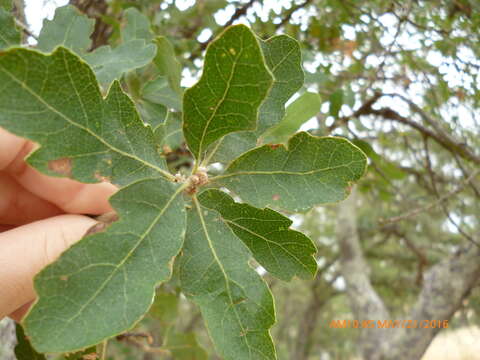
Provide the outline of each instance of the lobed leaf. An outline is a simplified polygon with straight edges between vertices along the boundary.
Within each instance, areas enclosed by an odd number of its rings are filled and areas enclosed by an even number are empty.
[[[294,212],[306,210],[315,205],[342,200],[346,197],[350,183],[359,179],[364,173],[367,161],[362,151],[345,139],[332,137],[315,137],[301,131],[288,141],[288,149],[281,145],[265,145],[245,153],[228,167],[224,174],[211,179],[220,185],[228,188],[238,195],[245,201],[258,207],[275,206]]]
[[[244,243],[251,251],[257,262],[273,275],[283,280],[290,281],[294,275],[304,279],[312,279],[316,273],[317,265],[315,258],[316,248],[310,239],[302,233],[289,229],[292,223],[290,219],[270,209],[259,209],[249,205],[237,203],[227,194],[219,190],[209,189],[199,194],[199,200],[202,206],[216,211],[220,214],[221,218]]]
[[[184,247],[178,264],[182,291],[199,306],[213,341],[220,354],[227,360],[277,359],[269,331],[275,320],[273,300],[270,291],[260,276],[248,264],[250,253],[247,247],[239,240],[222,220],[218,212],[205,208],[195,201],[194,209],[189,209],[187,217],[187,230]]]
[[[182,107],[180,95],[172,89],[166,76],[159,76],[154,79],[146,82],[142,88],[141,93],[142,98],[147,100],[153,103],[164,105],[168,108],[176,110],[181,111]]]
[[[183,141],[181,115],[178,113],[170,112],[165,122],[155,129],[155,133],[160,148],[167,146],[171,149],[179,148]]]
[[[80,55],[88,51],[91,46],[91,40],[88,36],[93,32],[95,21],[80,13],[76,7],[71,5],[66,5],[56,9],[54,17],[52,20],[45,19],[40,33],[38,39],[38,49],[44,52],[51,52],[58,46],[62,46],[70,49]]]
[[[42,172],[57,176],[68,176],[83,182],[97,182],[106,178],[117,184],[126,184],[135,180],[147,177],[168,176],[165,162],[158,155],[152,130],[144,125],[140,119],[131,100],[122,91],[117,81],[113,84],[106,99],[102,97],[93,73],[85,63],[65,48],[59,47],[50,56],[26,49],[13,49],[3,53],[0,57],[0,125],[13,133],[39,143],[41,147],[29,156],[28,162]]]
[[[101,85],[108,85],[114,80],[120,78],[129,71],[150,64],[156,53],[156,45],[150,43],[153,37],[151,33],[148,18],[133,7],[125,10],[126,25],[121,34],[124,40],[122,44],[114,48],[109,45],[102,46],[87,54],[91,41],[89,37],[93,30],[94,20],[81,13],[72,5],[67,5],[56,9],[54,20],[46,20],[39,37],[39,49],[46,52],[51,52],[56,46],[64,46],[74,51],[85,59],[92,67]]]
[[[147,311],[152,304],[156,285],[170,278],[173,258],[179,252],[183,242],[186,224],[185,211],[182,195],[182,188],[162,178],[141,180],[123,188],[111,198],[111,203],[119,216],[120,220],[109,227],[107,231],[88,236],[74,245],[54,263],[46,267],[35,279],[35,288],[39,298],[23,322],[34,347],[41,352],[68,352],[88,347],[130,329]]]
[[[181,78],[182,66],[176,58],[174,49],[172,44],[168,40],[168,39],[162,36],[158,36],[154,41],[157,47],[157,53],[153,61],[160,75],[167,76],[171,87],[174,91],[180,95],[183,93],[180,86]]]
[[[272,76],[266,65],[258,42],[254,34],[245,25],[236,25],[229,28],[208,46],[205,58],[205,63],[203,73],[199,82],[185,92],[183,101],[184,119],[184,124],[183,128],[186,141],[191,151],[197,159],[202,159],[209,145],[229,133],[238,131],[255,129],[258,115],[258,109],[265,98],[272,83]]]
[[[21,34],[15,25],[15,21],[13,16],[11,12],[7,10],[0,6],[0,49],[7,48],[11,46],[19,45],[21,41]]]
[[[124,11],[124,15],[123,15],[126,20],[126,24],[123,29],[121,34],[124,42],[133,41],[137,39],[144,39],[147,43],[153,40],[153,35],[150,28],[150,22],[148,18],[137,9],[134,7],[130,7]]]
[[[153,44],[148,44],[142,39],[135,39],[124,43],[114,48],[108,45],[97,48],[94,52],[90,53],[84,55],[84,59],[89,63],[96,74],[98,81],[102,84],[108,85],[115,79],[119,79],[127,72],[144,66],[150,63],[156,54],[156,46]]]
[[[269,128],[280,122],[285,115],[285,104],[294,93],[301,88],[304,80],[304,74],[301,65],[301,54],[298,42],[292,38],[286,35],[277,35],[265,41],[260,41],[262,51],[264,55],[267,66],[274,76],[273,84],[269,93],[259,109],[257,128],[251,132],[244,132],[229,134],[211,146],[209,157],[209,162],[217,162],[228,163],[239,156],[243,153],[255,147],[257,142],[257,138]]]
[[[302,87],[304,80],[304,74],[301,63],[302,63],[300,47],[299,43],[294,39],[286,35],[278,35],[261,42],[262,50],[266,60],[267,65],[274,77],[274,83],[266,99],[260,108],[259,113],[258,125],[256,131],[257,136],[261,134],[267,129],[279,123],[285,115],[285,103]]]

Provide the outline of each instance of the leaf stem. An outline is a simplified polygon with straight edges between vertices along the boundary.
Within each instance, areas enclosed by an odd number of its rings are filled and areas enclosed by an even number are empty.
[[[102,360],[106,360],[107,348],[108,344],[108,340],[104,340],[102,344],[102,348],[101,355],[100,359]]]

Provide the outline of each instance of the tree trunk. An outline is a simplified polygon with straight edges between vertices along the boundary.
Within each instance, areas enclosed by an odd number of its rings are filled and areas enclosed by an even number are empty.
[[[479,284],[480,272],[480,248],[473,244],[469,244],[459,251],[430,268],[424,275],[422,290],[416,302],[405,316],[405,320],[415,320],[419,322],[423,320],[450,320],[452,316],[461,306],[464,299],[468,297],[472,288]],[[368,268],[361,249],[356,223],[356,197],[354,191],[349,198],[340,204],[337,225],[337,237],[340,246],[342,274],[346,283],[346,290],[355,319],[360,321],[365,320],[403,320],[391,318],[382,300],[376,292],[371,283]],[[380,329],[376,327],[361,329],[360,334],[359,348],[364,360],[395,360],[399,359],[420,360],[435,336],[440,330],[438,326],[434,328],[410,328]]]
[[[364,258],[360,244],[356,221],[356,192],[354,189],[349,197],[340,203],[337,217],[336,234],[340,250],[340,256],[341,272],[346,284],[346,291],[355,319],[361,322],[371,320],[386,320],[391,317],[383,302],[373,287],[370,280],[368,266]],[[359,342],[362,355],[365,359],[372,360],[378,360],[382,358],[379,355],[388,351],[387,339],[391,334],[391,329],[385,329],[367,328],[361,330]]]

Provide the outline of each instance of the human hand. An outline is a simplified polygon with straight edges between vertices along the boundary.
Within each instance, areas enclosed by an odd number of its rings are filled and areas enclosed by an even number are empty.
[[[93,219],[79,214],[99,215],[112,211],[107,199],[117,190],[112,184],[106,183],[85,185],[69,179],[49,177],[40,173],[26,164],[24,159],[36,145],[26,140],[15,136],[0,128],[0,319],[7,315],[18,321],[23,317],[36,297],[33,286],[33,278],[40,270],[53,261],[72,244],[82,238],[87,231],[97,222]]]

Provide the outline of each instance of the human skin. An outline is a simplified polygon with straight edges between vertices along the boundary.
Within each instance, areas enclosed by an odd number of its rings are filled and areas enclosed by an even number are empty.
[[[17,321],[21,320],[36,297],[33,285],[33,278],[42,269],[57,258],[66,249],[81,238],[97,222],[90,217],[80,214],[99,215],[112,211],[108,199],[117,189],[110,183],[84,184],[68,179],[49,177],[40,173],[25,163],[24,158],[35,148],[35,144],[13,135],[0,127],[0,320],[7,315]]]

